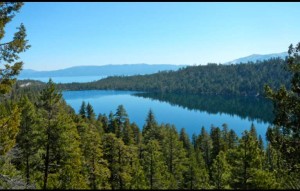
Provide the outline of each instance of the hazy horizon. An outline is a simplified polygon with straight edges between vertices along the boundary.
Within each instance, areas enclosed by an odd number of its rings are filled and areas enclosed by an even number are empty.
[[[20,23],[24,23],[27,31],[27,38],[32,47],[24,53],[20,54],[21,59],[24,63],[23,69],[31,69],[39,71],[47,71],[87,65],[130,64],[140,63],[153,64],[191,65],[201,65],[209,63],[223,63],[254,54],[269,54],[285,52],[291,43],[297,43],[300,26],[295,24],[300,16],[300,3],[223,3],[205,3],[201,2],[185,3],[181,2],[177,3],[103,3],[99,2],[87,3],[82,2],[78,3],[43,3],[25,2],[20,11],[6,27],[6,35],[3,41],[5,42],[11,39],[13,34]]]

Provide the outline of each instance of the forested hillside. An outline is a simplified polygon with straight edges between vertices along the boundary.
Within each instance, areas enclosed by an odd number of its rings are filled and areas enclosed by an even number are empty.
[[[145,91],[149,92],[174,93],[205,94],[241,95],[262,95],[264,91],[263,87],[267,84],[276,89],[280,87],[280,84],[284,84],[289,88],[289,83],[292,75],[284,69],[285,61],[279,58],[276,58],[261,62],[240,64],[236,65],[223,65],[211,64],[200,66],[189,66],[178,71],[161,72],[149,75],[139,75],[127,77],[109,77],[95,82],[85,83],[81,83],[59,84],[59,88],[66,90],[100,89],[130,90]]]
[[[125,108],[121,105],[108,116],[94,113],[93,106],[88,103],[83,102],[78,114],[69,106],[65,102],[53,82],[49,81],[43,90],[30,90],[30,85],[26,91],[14,90],[14,96],[8,99],[4,98],[1,101],[1,114],[9,114],[1,120],[0,125],[4,128],[6,123],[15,131],[1,131],[1,149],[0,188],[63,189],[210,189],[239,188],[243,189],[286,188],[290,182],[288,171],[282,166],[277,164],[283,161],[278,152],[269,143],[265,149],[262,142],[263,138],[257,135],[254,125],[240,137],[225,124],[221,127],[212,127],[208,133],[203,126],[199,135],[194,134],[191,139],[182,128],[179,132],[172,124],[158,124],[155,119],[155,114],[150,110],[145,119],[144,127],[138,127],[135,123],[131,123]]]

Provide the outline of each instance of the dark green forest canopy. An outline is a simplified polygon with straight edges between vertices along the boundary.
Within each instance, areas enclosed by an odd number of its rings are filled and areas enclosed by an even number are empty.
[[[231,65],[212,64],[197,66],[190,66],[182,68],[177,71],[165,71],[149,75],[121,76],[116,76],[110,77],[93,82],[85,83],[78,83],[58,84],[58,88],[65,90],[80,90],[103,89],[126,90],[167,93],[207,94],[238,95],[256,96],[264,94],[264,85],[269,84],[271,88],[278,89],[282,83],[289,89],[290,85],[291,74],[285,70],[286,61],[279,58],[272,58],[265,61],[259,61],[255,63],[250,62]]]

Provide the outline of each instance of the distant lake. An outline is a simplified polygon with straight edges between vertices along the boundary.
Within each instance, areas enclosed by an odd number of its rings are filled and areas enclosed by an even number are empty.
[[[51,77],[52,80],[56,83],[64,83],[81,82],[90,82],[99,80],[108,76],[69,76],[67,77]],[[44,82],[48,82],[50,77],[34,77],[26,78],[18,77],[19,80],[31,79],[32,80],[38,80]]]
[[[267,128],[271,123],[273,119],[272,108],[272,104],[269,100],[253,97],[238,97],[210,96],[188,95],[169,94],[143,93],[128,91],[98,90],[89,90],[87,91],[64,91],[63,96],[67,103],[70,104],[77,113],[83,101],[88,102],[93,106],[96,116],[100,113],[108,116],[111,111],[115,113],[118,106],[122,104],[126,110],[130,120],[130,122],[134,122],[142,129],[146,119],[149,109],[153,111],[156,119],[159,124],[164,123],[174,124],[178,130],[184,127],[191,138],[193,133],[199,134],[203,125],[209,133],[211,125],[222,128],[222,124],[226,123],[229,129],[233,129],[240,137],[244,130],[249,130],[252,123],[256,126],[257,132],[264,140]]]

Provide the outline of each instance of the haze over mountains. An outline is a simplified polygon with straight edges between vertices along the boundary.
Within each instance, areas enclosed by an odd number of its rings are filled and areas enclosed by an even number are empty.
[[[121,65],[113,65],[91,66],[77,66],[64,69],[49,71],[37,71],[30,69],[25,69],[20,73],[19,78],[29,78],[50,77],[60,77],[83,76],[119,76],[126,75],[124,76],[151,74],[161,71],[173,70],[174,71],[186,66],[188,65],[182,65],[160,64],[125,64]],[[263,55],[259,54],[253,54],[249,56],[240,58],[222,64],[226,65],[231,64],[235,64],[267,60],[273,58],[279,57],[283,59],[289,54],[286,52],[281,53],[267,54]]]
[[[77,66],[64,69],[49,71],[37,71],[29,69],[25,69],[20,73],[19,77],[22,78],[46,77],[54,77],[85,76],[101,76],[132,75],[142,74],[140,75],[155,73],[161,71],[172,70],[176,70],[187,65],[181,65],[159,64],[152,65],[148,64],[124,64],[122,65],[114,65],[92,66]]]
[[[239,58],[222,64],[237,64],[242,63],[253,62],[267,60],[271,58],[274,58],[279,57],[283,59],[285,59],[285,57],[289,55],[288,54],[287,52],[283,52],[281,53],[265,54],[261,55],[263,54],[253,54],[245,57]]]

